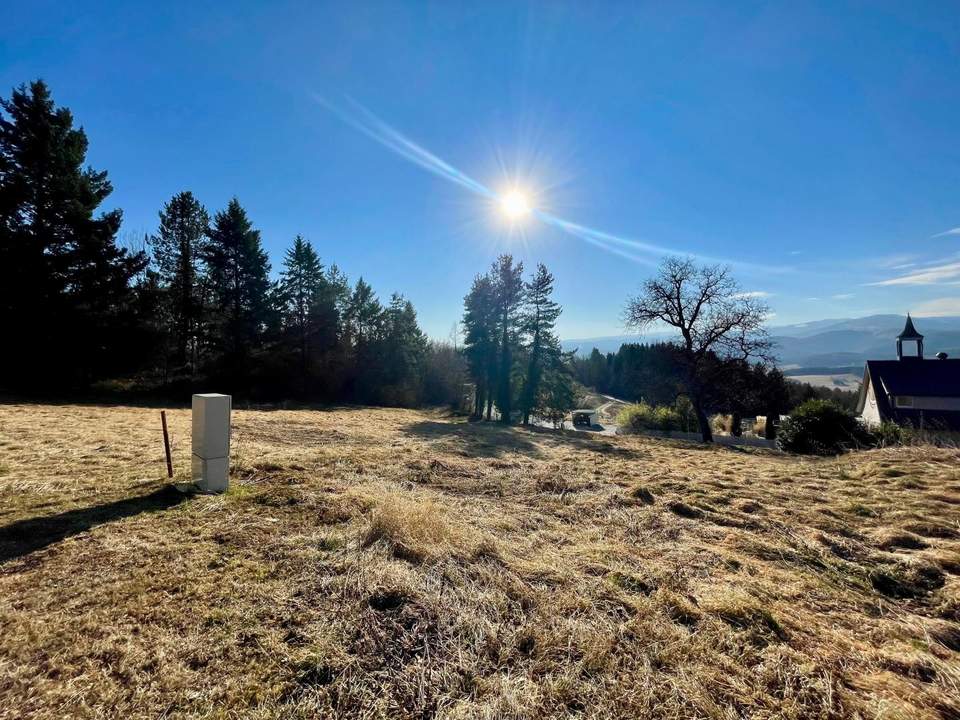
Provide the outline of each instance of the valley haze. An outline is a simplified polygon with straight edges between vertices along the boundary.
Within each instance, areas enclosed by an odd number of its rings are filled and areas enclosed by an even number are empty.
[[[826,319],[804,323],[769,327],[769,332],[774,341],[778,364],[785,369],[802,368],[838,368],[852,366],[861,366],[868,359],[892,359],[896,358],[893,340],[903,327],[904,315],[880,314],[860,318]],[[960,357],[960,316],[941,317],[917,317],[915,322],[925,337],[925,346],[930,356],[944,351],[952,357]],[[630,334],[562,340],[564,351],[577,350],[578,355],[588,355],[595,347],[602,353],[616,353],[622,344],[661,342],[670,340],[673,336],[666,332],[652,332],[641,335]]]

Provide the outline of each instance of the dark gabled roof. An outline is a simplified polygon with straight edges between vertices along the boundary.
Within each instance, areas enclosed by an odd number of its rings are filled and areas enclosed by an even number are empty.
[[[919,397],[960,397],[960,360],[953,359],[939,360],[913,360],[870,361],[866,362],[864,383],[858,405],[858,412],[862,412],[865,403],[868,377],[872,386],[881,420],[894,422],[900,425],[924,429],[960,432],[960,411],[938,411],[895,407],[893,398],[897,395]]]
[[[922,340],[923,336],[917,332],[912,321],[912,319],[908,313],[904,329],[897,338],[899,340]]]
[[[906,359],[898,360],[867,361],[866,370],[879,392],[877,394],[936,397],[960,397],[960,359]]]

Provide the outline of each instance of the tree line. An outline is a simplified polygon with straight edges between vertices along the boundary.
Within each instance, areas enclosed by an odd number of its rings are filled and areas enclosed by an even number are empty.
[[[59,390],[89,387],[98,380],[131,377],[136,385],[172,392],[206,385],[251,398],[295,397],[325,401],[345,400],[400,405],[457,402],[462,394],[465,364],[459,352],[445,343],[430,342],[419,327],[413,304],[397,293],[384,304],[362,277],[352,284],[336,264],[324,265],[312,243],[300,236],[292,239],[275,280],[259,232],[236,197],[212,215],[190,191],[178,192],[160,209],[158,227],[139,248],[123,248],[117,243],[122,211],[96,212],[113,190],[105,172],[86,167],[87,137],[66,108],[56,107],[46,84],[38,81],[18,88],[0,103],[0,263],[6,280],[0,284],[0,320],[10,341],[0,359],[0,384],[15,390],[31,387]]]

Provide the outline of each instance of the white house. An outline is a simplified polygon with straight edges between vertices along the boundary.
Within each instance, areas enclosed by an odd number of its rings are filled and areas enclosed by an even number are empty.
[[[938,353],[935,359],[923,359],[923,336],[917,332],[909,314],[903,332],[896,338],[897,360],[866,361],[857,410],[866,424],[876,426],[883,422],[891,422],[904,426],[933,431],[960,431],[960,360],[948,358],[945,353]],[[916,355],[903,355],[903,342],[915,342]]]

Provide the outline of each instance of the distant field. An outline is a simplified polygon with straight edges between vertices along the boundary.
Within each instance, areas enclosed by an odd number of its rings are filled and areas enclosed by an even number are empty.
[[[849,390],[858,390],[862,380],[862,375],[857,375],[849,373],[841,373],[843,374],[803,375],[790,375],[787,379],[802,383],[807,383],[813,386]]]
[[[821,460],[629,437],[597,437],[473,424],[427,412],[369,409],[235,411],[233,488],[227,495],[185,497],[166,489],[157,410],[144,408],[0,404],[0,718],[133,717],[668,718],[958,718],[960,705],[960,451],[925,448],[875,451]],[[189,462],[189,411],[169,412],[178,478],[186,478]]]

